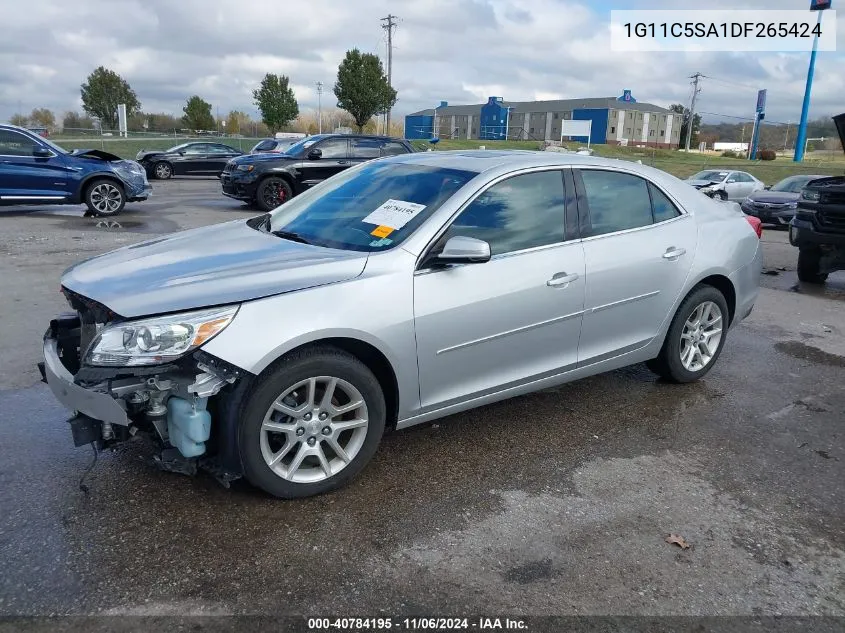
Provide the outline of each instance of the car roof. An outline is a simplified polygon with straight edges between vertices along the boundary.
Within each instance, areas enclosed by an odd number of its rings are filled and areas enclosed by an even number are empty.
[[[643,166],[635,162],[573,153],[515,150],[453,150],[449,151],[432,151],[398,155],[388,160],[480,172],[502,167],[513,169],[548,166],[603,166],[617,168],[621,166],[638,168]]]

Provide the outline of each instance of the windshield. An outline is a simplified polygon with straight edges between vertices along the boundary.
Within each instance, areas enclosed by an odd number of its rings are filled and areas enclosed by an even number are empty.
[[[478,174],[474,172],[389,161],[370,162],[332,177],[273,211],[270,226],[271,231],[295,235],[297,239],[312,244],[339,249],[374,252],[388,249],[400,243],[411,234],[437,209],[470,180]]]
[[[293,156],[299,154],[302,150],[307,148],[326,137],[326,135],[315,135],[299,140],[283,151],[284,154]]]
[[[817,177],[813,176],[792,176],[784,179],[772,186],[771,191],[782,192],[798,193],[805,187],[808,182]]]
[[[729,172],[723,171],[709,170],[705,170],[707,171],[702,171],[690,177],[690,180],[695,180],[716,181],[720,182],[726,178]]]

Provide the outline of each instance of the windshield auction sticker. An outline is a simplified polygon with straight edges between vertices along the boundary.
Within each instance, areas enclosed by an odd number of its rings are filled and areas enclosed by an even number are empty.
[[[389,199],[362,220],[363,222],[381,227],[388,227],[394,230],[400,229],[424,209],[426,205],[399,200]]]
[[[737,10],[713,8],[705,10],[612,10],[610,20],[611,51],[616,52],[669,51],[684,52],[802,52],[811,50],[817,37],[819,51],[836,51],[837,29],[836,11],[831,9],[815,12],[800,10],[741,9]]]

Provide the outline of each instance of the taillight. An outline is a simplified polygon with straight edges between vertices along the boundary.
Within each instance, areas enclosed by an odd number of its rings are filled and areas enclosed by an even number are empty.
[[[758,237],[758,238],[762,238],[762,224],[761,220],[753,216],[744,216],[754,230]]]

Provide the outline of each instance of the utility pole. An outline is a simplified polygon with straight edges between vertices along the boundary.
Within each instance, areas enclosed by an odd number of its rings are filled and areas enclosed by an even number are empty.
[[[318,129],[320,134],[322,134],[322,122],[321,101],[321,97],[323,90],[323,82],[320,81],[316,82],[318,98]]]
[[[685,151],[689,153],[693,124],[694,126],[695,106],[697,98],[700,91],[699,87],[699,81],[702,75],[699,71],[692,76],[694,88],[691,100],[685,143]]]
[[[788,141],[789,129],[791,121],[788,120],[786,129],[784,145],[784,150],[786,151],[788,147]]]
[[[388,36],[387,49],[388,56],[387,71],[388,84],[392,89],[392,48],[393,50],[392,38],[393,32],[396,27],[396,22],[397,16],[390,14],[386,17],[380,20],[386,24],[382,24],[382,28],[387,31]],[[391,116],[390,107],[385,114],[385,122],[386,130],[385,134],[389,136],[390,130],[390,118]]]

